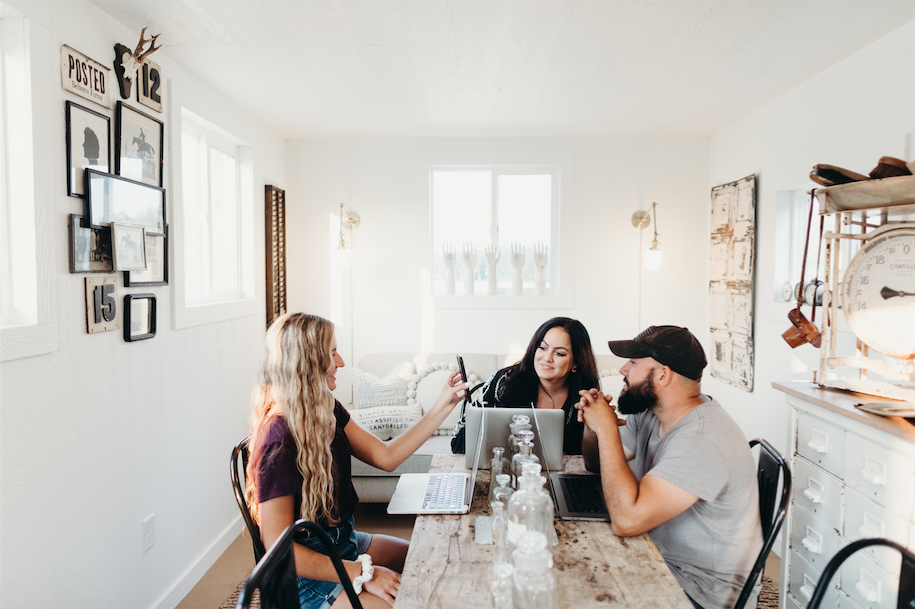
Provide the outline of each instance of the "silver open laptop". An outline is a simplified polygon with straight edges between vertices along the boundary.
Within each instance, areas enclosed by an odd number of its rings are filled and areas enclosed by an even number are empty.
[[[531,416],[532,408],[528,407],[514,408],[510,407],[486,408],[468,406],[465,410],[465,465],[470,468],[478,447],[478,439],[481,419],[485,418],[485,432],[483,436],[480,469],[489,469],[491,465],[493,447],[500,446],[506,449],[505,457],[509,459],[507,442],[513,415],[524,415]],[[562,409],[540,409],[538,418],[542,428],[535,433],[533,452],[543,461],[545,448],[547,458],[554,463],[561,463],[563,452],[565,413]]]
[[[564,520],[610,521],[610,516],[605,504],[600,475],[565,474],[558,471],[552,474],[550,466],[551,456],[544,454],[541,458],[542,465],[547,475],[556,508],[556,515]],[[539,436],[540,430],[538,411],[533,411],[531,415],[535,430]],[[557,464],[561,467],[561,460],[552,460],[553,465]]]
[[[476,450],[471,473],[429,473],[425,474],[415,473],[401,474],[387,510],[388,514],[469,514],[480,457],[480,452]],[[486,425],[481,425],[477,436],[482,436]],[[477,444],[481,444],[477,438]]]

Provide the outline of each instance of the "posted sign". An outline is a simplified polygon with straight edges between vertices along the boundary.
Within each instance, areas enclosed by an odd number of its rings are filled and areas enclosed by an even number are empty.
[[[63,89],[90,100],[110,110],[109,77],[110,69],[66,45],[62,45],[60,61],[61,65],[61,76]]]

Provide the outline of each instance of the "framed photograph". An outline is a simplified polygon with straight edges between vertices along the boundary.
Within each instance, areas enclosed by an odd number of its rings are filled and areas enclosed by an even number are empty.
[[[86,192],[84,181],[85,169],[89,168],[108,173],[111,165],[111,134],[110,117],[81,106],[71,101],[66,101],[66,110],[67,187],[69,196],[84,197]]]
[[[124,271],[124,287],[149,286],[168,285],[168,231],[166,226],[166,235],[146,234],[146,251],[147,269],[143,271]]]
[[[162,187],[164,123],[118,100],[116,111],[115,146],[116,150],[115,161],[115,174],[153,186]]]
[[[156,334],[156,319],[157,315],[156,298],[154,294],[149,293],[145,294],[132,294],[124,296],[124,338],[126,342],[131,342],[153,338]]]
[[[165,189],[148,185],[124,178],[87,168],[85,179],[88,188],[87,205],[87,215],[92,228],[101,228],[109,226],[113,223],[127,224],[143,226],[147,233],[164,235],[166,218]]]
[[[144,227],[140,226],[128,225],[113,223],[111,227],[111,232],[113,251],[114,267],[116,271],[139,270],[146,270],[146,235]]]
[[[90,227],[86,217],[70,213],[68,230],[69,238],[69,260],[71,273],[110,273],[114,272],[110,228],[94,229]]]

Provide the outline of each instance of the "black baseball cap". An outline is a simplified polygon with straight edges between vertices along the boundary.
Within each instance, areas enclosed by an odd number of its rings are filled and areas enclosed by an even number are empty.
[[[641,358],[650,357],[679,374],[693,380],[699,380],[707,364],[707,360],[702,346],[692,333],[685,327],[669,326],[651,326],[642,332],[632,340],[608,341],[609,349],[617,356],[627,358]]]

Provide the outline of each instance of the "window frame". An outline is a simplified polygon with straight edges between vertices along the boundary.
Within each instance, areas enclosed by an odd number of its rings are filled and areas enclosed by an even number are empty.
[[[204,118],[186,105],[182,105],[178,96],[173,93],[171,114],[179,119],[171,121],[171,141],[182,143],[172,146],[171,172],[173,199],[177,210],[173,217],[180,219],[172,229],[174,254],[170,259],[170,276],[175,278],[172,293],[173,327],[178,329],[242,317],[256,315],[254,264],[254,232],[253,147],[245,142],[244,135],[236,135]],[[232,298],[225,294],[221,297],[205,299],[189,298],[186,289],[186,226],[184,220],[183,167],[183,139],[186,124],[192,130],[205,136],[207,144],[207,176],[209,176],[209,146],[225,151],[227,147],[236,152],[236,186],[238,198],[237,236],[238,246],[237,252],[239,287],[236,297]],[[207,195],[209,208],[209,183]],[[212,274],[212,260],[209,265]]]
[[[465,148],[446,150],[427,149],[419,151],[417,168],[417,189],[420,194],[417,198],[418,240],[418,259],[421,263],[420,289],[421,307],[435,309],[570,309],[573,305],[573,263],[574,257],[572,233],[574,222],[574,157],[572,152],[546,146],[521,149],[513,148],[482,148],[470,144]],[[552,243],[549,244],[551,293],[540,295],[535,294],[486,296],[485,292],[475,292],[474,296],[433,294],[434,258],[432,239],[432,169],[479,169],[496,167],[506,170],[531,168],[558,167],[558,179],[553,180],[552,189],[558,189],[558,204],[553,207]],[[485,253],[477,252],[479,265],[480,257],[485,261]],[[498,265],[510,264],[503,256]],[[527,246],[526,257],[529,261],[532,253]]]

